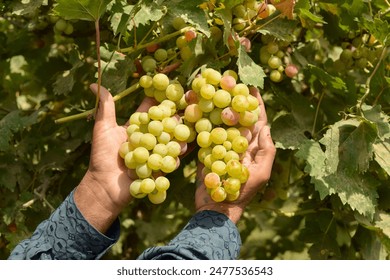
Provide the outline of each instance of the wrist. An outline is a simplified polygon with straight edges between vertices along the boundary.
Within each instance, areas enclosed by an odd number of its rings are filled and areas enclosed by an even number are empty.
[[[75,202],[79,210],[87,221],[100,232],[104,233],[117,218],[124,206],[114,200],[111,193],[107,190],[105,182],[98,180],[88,170],[80,183],[75,190],[74,197]]]
[[[215,211],[221,213],[225,215],[235,224],[237,224],[243,213],[243,208],[237,205],[227,205],[223,203],[214,203],[216,204],[205,205],[199,208],[198,208],[196,212],[199,212],[207,210]]]

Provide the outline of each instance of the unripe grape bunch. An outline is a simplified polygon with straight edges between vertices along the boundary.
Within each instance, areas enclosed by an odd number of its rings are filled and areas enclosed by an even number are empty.
[[[199,147],[198,154],[198,159],[204,166],[202,172],[204,176],[204,183],[212,199],[218,203],[225,200],[234,201],[239,197],[241,185],[245,183],[249,176],[248,168],[242,164],[241,160],[247,149],[252,138],[252,128],[258,120],[260,111],[258,99],[252,94],[253,90],[243,83],[239,83],[237,75],[234,71],[228,70],[222,74],[212,68],[206,68],[191,82],[191,88],[185,91],[183,86],[177,81],[169,79],[167,75],[159,73],[152,76],[146,75],[142,76],[139,81],[140,86],[144,89],[145,95],[156,99],[159,104],[149,108],[148,112],[135,112],[130,116],[127,130],[128,138],[126,142],[122,144],[119,153],[129,171],[130,177],[134,179],[130,186],[130,194],[136,198],[143,198],[147,196],[152,203],[157,204],[161,203],[165,200],[170,183],[164,175],[175,171],[180,162],[179,157],[186,152],[188,143],[196,142]]]

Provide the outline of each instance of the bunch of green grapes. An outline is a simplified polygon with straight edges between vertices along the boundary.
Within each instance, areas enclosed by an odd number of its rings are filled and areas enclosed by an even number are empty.
[[[204,183],[212,199],[218,203],[225,200],[234,201],[239,197],[241,185],[246,182],[249,176],[249,170],[241,161],[252,138],[252,128],[258,120],[260,111],[258,99],[253,94],[248,86],[237,81],[237,75],[233,70],[228,70],[222,74],[212,68],[206,68],[191,82],[191,89],[186,92],[185,97],[188,105],[184,112],[184,119],[188,125],[192,125],[197,134],[196,141],[199,147],[198,159],[204,166],[202,171],[204,178]]]
[[[145,75],[141,77],[139,82],[147,95],[154,97],[159,103],[149,108],[147,112],[136,112],[131,115],[129,119],[127,130],[128,139],[120,147],[119,154],[123,158],[130,177],[135,179],[130,186],[130,192],[133,197],[142,198],[147,196],[152,203],[157,204],[162,203],[166,198],[166,192],[170,185],[169,181],[163,174],[172,173],[178,166],[179,162],[179,156],[183,154],[187,149],[187,143],[194,141],[196,136],[192,128],[183,123],[177,113],[184,99],[184,90],[181,84],[171,80],[164,74],[160,73],[153,76]]]
[[[351,41],[344,42],[341,47],[342,49],[338,60],[335,61],[335,67],[338,71],[343,72],[348,71],[352,69],[359,69],[367,71],[375,65],[382,51],[383,47],[375,38],[373,35],[365,34],[367,33],[356,35],[355,32],[351,32],[349,36]]]
[[[54,27],[53,28],[55,33],[62,33],[66,35],[70,35],[73,33],[74,29],[73,24],[69,21],[62,18],[57,17],[53,16],[50,20],[54,23]]]

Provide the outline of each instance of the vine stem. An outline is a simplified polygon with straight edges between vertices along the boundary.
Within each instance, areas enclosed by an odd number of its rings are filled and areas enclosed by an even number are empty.
[[[61,124],[67,122],[76,120],[86,118],[95,113],[97,107],[94,108],[86,111],[85,112],[69,116],[57,119],[55,121],[56,124]],[[131,86],[123,91],[114,96],[113,97],[114,102],[115,102],[121,99],[131,93],[135,91],[140,87],[139,83],[136,83]]]
[[[319,101],[317,105],[317,106],[314,119],[313,124],[311,135],[314,137],[316,125],[319,112],[320,105],[321,105],[323,98],[325,94],[325,92],[324,90],[321,94]]]
[[[96,39],[96,50],[97,54],[98,72],[98,91],[96,97],[95,108],[95,112],[98,106],[99,102],[100,90],[102,77],[101,79],[101,65],[100,46],[100,32],[99,19],[96,19],[95,21]]]
[[[150,46],[163,42],[179,35],[184,33],[192,28],[193,27],[185,27],[181,29],[172,33],[166,35],[158,38],[154,40],[144,44],[140,44],[134,47],[130,47],[121,49],[118,51],[123,52],[128,52],[128,53],[137,51],[138,50],[143,49]]]
[[[373,77],[376,73],[379,68],[379,67],[383,60],[388,49],[388,47],[384,47],[382,51],[379,59],[374,69],[371,74],[367,79],[365,84],[366,90],[364,94],[361,98],[362,99],[358,100],[357,107],[358,110],[361,114],[361,108],[365,100],[368,96],[370,93],[370,87],[371,81]],[[386,39],[384,41],[384,46],[387,40],[387,36]]]

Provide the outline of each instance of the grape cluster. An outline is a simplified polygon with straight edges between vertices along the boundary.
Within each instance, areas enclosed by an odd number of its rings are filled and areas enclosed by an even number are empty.
[[[295,65],[289,62],[289,58],[286,54],[289,43],[288,41],[282,41],[278,40],[272,36],[268,35],[262,35],[261,39],[264,45],[260,49],[260,62],[264,67],[269,76],[270,80],[277,83],[282,81],[285,75],[290,78],[292,78],[297,75],[298,69]]]
[[[159,103],[149,108],[147,112],[135,112],[130,116],[127,130],[128,140],[122,144],[119,153],[129,170],[129,174],[134,180],[130,187],[130,192],[133,197],[142,198],[147,196],[152,203],[158,204],[163,202],[166,198],[166,192],[170,185],[169,179],[162,175],[175,171],[179,164],[179,156],[186,152],[188,143],[196,142],[199,147],[198,154],[198,159],[204,166],[202,171],[205,185],[212,199],[218,202],[226,200],[231,201],[237,199],[240,193],[241,184],[245,183],[249,176],[249,171],[241,161],[252,138],[252,129],[258,119],[260,111],[258,99],[254,96],[257,90],[239,82],[237,73],[231,70],[226,70],[223,74],[211,68],[205,68],[193,79],[190,90],[185,91],[183,86],[177,81],[169,79],[167,75],[159,73],[152,76],[144,75],[140,78],[139,83],[144,90],[146,96],[152,97]]]
[[[62,18],[54,17],[54,15],[51,19],[51,20],[54,24],[54,26],[53,28],[56,33],[62,33],[66,35],[70,35],[73,33],[74,29],[73,24],[69,21]]]
[[[249,170],[240,161],[245,153],[252,138],[252,127],[257,122],[260,112],[258,99],[253,95],[255,88],[251,89],[245,84],[237,82],[237,75],[233,70],[228,70],[222,74],[212,68],[206,68],[191,82],[191,89],[186,92],[185,97],[188,105],[184,112],[184,119],[195,128],[197,135],[196,140],[199,147],[198,159],[204,166],[202,171],[204,178],[204,183],[212,199],[218,203],[225,200],[234,201],[239,197],[241,184],[245,183],[249,176]]]
[[[144,75],[140,79],[139,83],[144,89],[145,93],[159,101],[158,105],[151,106],[147,112],[135,112],[130,116],[127,129],[128,140],[122,144],[119,153],[124,160],[126,166],[129,170],[130,177],[135,179],[130,186],[130,192],[133,197],[142,198],[147,196],[152,203],[157,204],[162,203],[166,198],[166,192],[170,185],[169,181],[163,174],[171,173],[178,167],[179,161],[179,155],[182,155],[187,149],[187,143],[194,141],[195,137],[195,132],[189,127],[181,122],[183,121],[177,113],[180,107],[180,103],[184,100],[184,90],[180,83],[171,80],[164,74],[160,73],[153,76]]]

